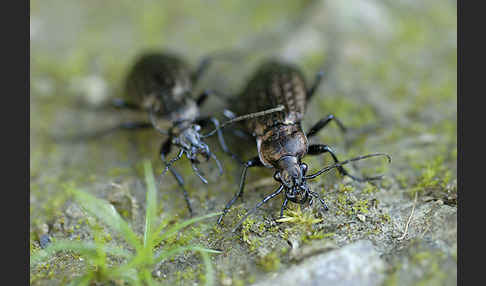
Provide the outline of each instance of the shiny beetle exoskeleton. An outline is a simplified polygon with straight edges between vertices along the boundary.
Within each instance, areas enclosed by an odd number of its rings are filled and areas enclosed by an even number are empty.
[[[306,133],[302,129],[301,122],[305,114],[306,106],[320,84],[323,73],[318,73],[314,82],[309,88],[302,73],[296,66],[276,60],[270,60],[261,65],[234,102],[239,104],[231,106],[231,110],[237,114],[253,113],[257,111],[281,106],[285,109],[280,112],[275,112],[261,117],[248,119],[244,123],[245,129],[256,141],[258,156],[245,162],[238,191],[227,204],[218,220],[218,224],[238,198],[242,196],[246,179],[247,169],[253,167],[265,167],[275,169],[274,178],[280,185],[278,189],[266,197],[251,211],[241,220],[237,227],[252,213],[263,204],[284,191],[285,198],[280,213],[281,217],[288,201],[300,204],[307,202],[312,203],[314,199],[318,199],[327,210],[325,202],[317,193],[310,190],[306,181],[316,177],[332,168],[337,168],[340,173],[358,181],[379,180],[381,176],[366,178],[359,178],[350,174],[342,165],[349,162],[375,156],[385,156],[390,160],[389,156],[381,153],[371,154],[340,162],[331,148],[323,144],[309,144],[308,139],[315,135],[331,121],[335,121],[342,131],[346,130],[342,123],[331,114],[320,120]],[[309,167],[301,160],[307,155],[317,155],[329,152],[336,164],[311,175],[305,175]]]
[[[138,58],[126,77],[125,88],[125,97],[113,100],[111,104],[118,108],[146,112],[148,116],[148,121],[126,122],[112,128],[96,132],[90,137],[98,137],[119,130],[138,130],[150,128],[154,128],[161,134],[168,135],[168,139],[162,143],[160,150],[160,156],[166,167],[163,173],[170,170],[182,190],[189,211],[192,217],[193,211],[182,177],[174,168],[172,164],[184,155],[189,159],[196,175],[205,183],[208,183],[197,166],[200,162],[200,157],[207,162],[211,158],[215,160],[221,175],[223,170],[220,162],[204,141],[200,133],[202,128],[212,123],[216,129],[219,125],[217,118],[206,116],[201,116],[199,108],[205,101],[209,94],[207,90],[194,99],[192,92],[195,85],[209,66],[210,58],[205,58],[194,72],[188,64],[178,56],[168,53],[153,52],[143,54]],[[229,152],[220,130],[218,130],[218,137],[222,150],[240,162],[236,156]],[[167,156],[171,150],[171,146],[176,146],[180,149],[175,158],[167,161]],[[161,122],[166,124],[167,130],[160,127]]]

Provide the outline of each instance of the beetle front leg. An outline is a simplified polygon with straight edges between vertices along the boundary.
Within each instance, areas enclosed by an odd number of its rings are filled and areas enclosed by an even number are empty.
[[[189,200],[189,196],[187,191],[184,186],[184,181],[182,177],[169,163],[166,159],[166,157],[169,153],[170,152],[172,143],[171,142],[171,138],[167,140],[161,145],[160,152],[161,159],[168,168],[178,183],[183,192],[183,195],[188,209],[191,217],[193,216],[193,212],[190,201]]]
[[[237,199],[243,195],[243,192],[248,168],[253,167],[259,167],[263,166],[258,156],[253,158],[246,162],[245,162],[243,171],[241,176],[239,189],[232,199],[228,202],[223,210],[223,215],[222,213],[218,220],[216,224],[220,224],[223,218]]]

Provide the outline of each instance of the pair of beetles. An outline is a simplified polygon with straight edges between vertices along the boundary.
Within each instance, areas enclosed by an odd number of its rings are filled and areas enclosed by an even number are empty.
[[[237,227],[251,214],[269,200],[283,193],[284,199],[280,212],[281,218],[288,201],[299,204],[312,203],[317,199],[327,211],[327,205],[320,195],[309,188],[307,181],[335,168],[343,175],[357,181],[379,180],[381,176],[361,178],[352,175],[342,166],[347,163],[375,156],[384,156],[390,161],[390,156],[381,152],[357,157],[344,161],[339,161],[336,155],[329,146],[322,144],[309,144],[308,140],[334,120],[342,131],[346,131],[345,126],[332,114],[325,117],[312,126],[308,132],[304,132],[301,123],[305,114],[306,106],[316,92],[324,73],[319,72],[309,87],[299,67],[279,60],[267,60],[259,67],[225,113],[229,120],[221,125],[215,117],[201,115],[199,109],[211,93],[206,91],[194,98],[192,92],[195,85],[211,64],[211,57],[205,58],[194,71],[183,59],[174,54],[166,52],[154,52],[140,55],[126,77],[125,98],[115,99],[112,103],[118,108],[124,108],[146,112],[148,116],[147,121],[126,122],[109,130],[134,130],[152,128],[168,137],[160,146],[160,157],[165,165],[164,173],[170,171],[177,181],[182,191],[189,211],[192,217],[193,212],[182,176],[173,168],[173,163],[185,156],[190,161],[194,173],[207,185],[207,181],[198,169],[201,157],[205,162],[213,158],[222,174],[222,165],[203,139],[216,133],[222,150],[243,166],[239,188],[237,192],[224,208],[218,221],[220,225],[224,216],[243,193],[248,168],[263,167],[275,169],[274,179],[281,185],[256,205],[239,223]],[[256,141],[258,155],[244,162],[229,150],[224,140],[223,133],[224,126],[242,121],[246,135],[253,137]],[[313,174],[307,174],[308,166],[301,160],[307,155],[317,155],[329,153],[336,164],[324,168]],[[173,146],[179,149],[177,155],[171,159],[167,158]],[[167,131],[159,126],[159,120],[169,122],[170,126]],[[202,129],[209,126],[215,127],[211,132],[202,135]]]

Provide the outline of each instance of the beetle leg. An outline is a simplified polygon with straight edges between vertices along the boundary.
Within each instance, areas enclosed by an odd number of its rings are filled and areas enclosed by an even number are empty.
[[[223,210],[223,215],[222,213],[217,222],[219,224],[220,224],[223,218],[237,199],[243,195],[243,192],[248,168],[253,167],[258,167],[263,166],[258,156],[253,158],[246,162],[245,162],[243,171],[241,176],[239,189],[238,191],[232,199],[228,202]]]
[[[281,193],[284,188],[284,187],[282,184],[278,189],[271,194],[267,196],[261,201],[250,211],[246,214],[234,228],[232,232],[233,232],[245,221],[247,217],[257,211],[258,208],[268,201],[276,196]]]
[[[196,103],[198,107],[202,106],[207,99],[209,95],[210,92],[206,90],[204,91],[200,94],[196,100]]]
[[[280,212],[280,218],[283,218],[283,212],[286,207],[286,206],[288,202],[288,198],[285,198],[285,199],[282,205]]]
[[[332,121],[336,122],[336,123],[341,131],[345,136],[344,137],[344,144],[346,149],[348,149],[350,144],[346,135],[347,131],[347,129],[341,121],[336,117],[332,114],[329,114],[329,115],[324,118],[323,118],[313,125],[309,131],[306,135],[309,138],[316,135],[319,131],[326,127],[328,123]]]
[[[202,77],[209,67],[212,61],[212,58],[210,57],[204,57],[200,62],[196,70],[191,76],[192,81],[193,85],[197,85],[196,84],[199,80]]]
[[[320,144],[314,144],[309,146],[307,155],[317,155],[325,153],[329,153],[332,157],[335,163],[339,163],[340,162],[334,152],[328,145]],[[356,181],[362,182],[381,179],[382,177],[383,176],[371,177],[359,178],[352,175],[343,167],[339,165],[338,170],[341,175],[350,177],[352,179]]]
[[[314,192],[310,191],[312,192],[308,192],[311,194],[311,197],[317,198],[320,202],[326,211],[330,210],[329,209],[325,201],[324,202],[324,198],[323,200],[318,193]]]
[[[197,162],[193,161],[192,159],[191,162],[191,166],[196,175],[199,177],[204,184],[208,184],[208,181],[206,180],[201,172],[197,166]]]
[[[184,187],[184,181],[180,174],[170,165],[168,165],[169,163],[166,159],[167,154],[170,152],[171,148],[171,140],[170,138],[164,142],[161,146],[160,153],[161,159],[171,172],[174,177],[178,183],[183,192],[184,198],[191,217],[193,216],[193,212],[189,198],[187,190]]]
[[[243,161],[235,154],[230,151],[225,142],[222,131],[219,127],[219,122],[216,118],[212,117],[205,117],[207,118],[202,118],[198,120],[197,119],[197,123],[203,127],[207,125],[209,121],[210,122],[214,125],[217,130],[218,140],[221,147],[223,151],[237,161],[238,164],[243,164]]]
[[[309,138],[315,135],[321,130],[325,127],[327,126],[327,124],[333,120],[336,122],[341,131],[344,135],[347,131],[347,129],[342,123],[339,119],[332,114],[330,114],[324,118],[320,120],[312,126],[308,133],[305,135]]]
[[[325,72],[321,71],[316,74],[316,76],[314,82],[307,92],[306,96],[306,100],[309,101],[313,95],[314,95],[320,84],[324,75],[324,73]]]

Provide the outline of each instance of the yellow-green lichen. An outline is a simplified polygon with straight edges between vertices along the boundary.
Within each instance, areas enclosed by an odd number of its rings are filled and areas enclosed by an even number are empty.
[[[257,261],[257,265],[262,268],[265,272],[269,272],[278,270],[280,267],[281,263],[279,254],[276,252],[272,252],[262,257]]]

